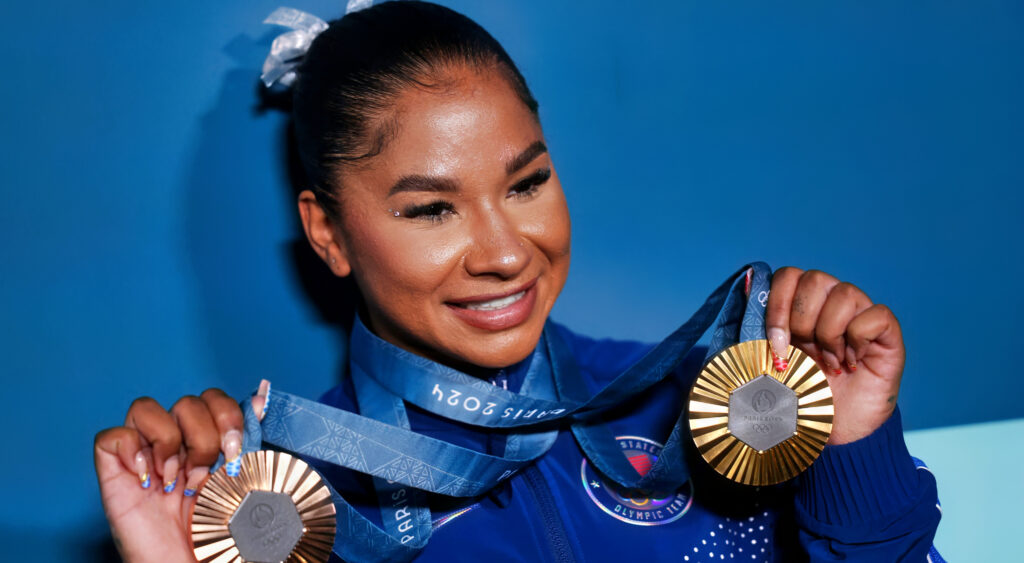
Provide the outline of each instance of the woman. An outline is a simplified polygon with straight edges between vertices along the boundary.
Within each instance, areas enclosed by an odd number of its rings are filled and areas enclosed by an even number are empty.
[[[428,360],[399,375],[411,385],[434,369],[455,369],[516,392],[544,351],[539,345],[552,307],[568,276],[571,219],[538,119],[537,104],[513,62],[489,34],[464,16],[428,3],[391,2],[345,16],[320,33],[304,58],[293,88],[295,131],[309,186],[297,200],[308,242],[337,277],[352,276],[362,298],[352,332],[348,370],[378,370],[410,355]],[[731,486],[692,460],[690,480],[665,496],[626,495],[594,469],[563,424],[547,454],[480,497],[465,499],[430,496],[434,532],[419,559],[518,560],[721,560],[788,561],[796,559],[925,560],[938,520],[934,479],[916,468],[904,445],[895,403],[904,362],[904,346],[896,317],[857,288],[822,272],[783,268],[773,276],[766,317],[769,341],[782,362],[790,342],[810,354],[830,373],[836,414],[829,446],[811,469],[790,485],[758,491]],[[193,561],[186,527],[195,492],[221,452],[229,462],[239,456],[244,417],[237,403],[218,389],[180,399],[169,411],[147,397],[132,403],[123,426],[102,431],[96,437],[96,466],[106,513],[119,549],[127,561]],[[658,456],[659,444],[678,415],[701,360],[700,350],[691,353],[668,379],[603,416],[640,473]],[[651,348],[634,342],[593,341],[553,324],[593,393]],[[472,449],[501,456],[512,440],[505,430],[473,427],[406,404],[412,430]],[[369,477],[322,465],[324,475],[365,516],[380,525],[382,515]],[[350,411],[360,411],[351,379],[347,378],[320,401]],[[251,406],[262,415],[269,390],[264,382]]]

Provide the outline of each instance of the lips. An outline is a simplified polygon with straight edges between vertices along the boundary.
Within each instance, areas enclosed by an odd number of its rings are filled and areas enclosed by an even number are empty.
[[[537,291],[536,278],[525,285],[508,292],[476,296],[448,301],[445,304],[454,315],[467,324],[476,328],[491,331],[504,330],[518,325],[526,321],[534,309]]]
[[[499,310],[511,305],[516,302],[524,296],[527,290],[524,290],[509,296],[481,302],[474,302],[465,304],[465,308],[472,310],[491,311]]]

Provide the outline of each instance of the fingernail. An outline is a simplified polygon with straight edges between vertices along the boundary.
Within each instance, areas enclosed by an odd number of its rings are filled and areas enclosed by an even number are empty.
[[[788,363],[788,350],[789,342],[786,333],[782,328],[772,327],[767,329],[766,333],[774,355],[776,359]]]
[[[224,434],[222,442],[222,449],[226,460],[225,467],[226,474],[230,477],[236,477],[240,471],[240,459],[242,440],[242,434],[237,430],[230,430]]]
[[[834,375],[839,375],[842,373],[839,362],[835,355],[827,351],[822,351],[822,357],[826,366],[830,372]]]
[[[163,477],[164,481],[164,493],[171,493],[175,488],[177,480],[177,475],[179,467],[179,460],[177,454],[167,459],[164,465]]]
[[[193,468],[190,472],[188,472],[185,490],[183,492],[184,496],[189,497],[194,496],[205,478],[209,472],[209,467],[203,466]]]
[[[847,346],[846,351],[846,363],[850,370],[851,371],[856,371],[857,368],[856,363],[856,356],[854,351],[851,347]]]
[[[139,478],[141,487],[144,488],[148,488],[151,482],[146,459],[142,452],[137,452],[134,461],[135,470]]]
[[[258,390],[257,397],[262,399],[262,406],[258,416],[259,420],[262,420],[265,416],[268,410],[271,388],[271,384],[267,379],[262,379]]]

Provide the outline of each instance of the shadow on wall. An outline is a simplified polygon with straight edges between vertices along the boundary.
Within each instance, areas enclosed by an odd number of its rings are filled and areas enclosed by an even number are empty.
[[[250,68],[239,68],[226,73],[214,107],[202,117],[199,138],[186,182],[185,253],[195,277],[203,342],[226,389],[249,389],[259,377],[296,373],[296,352],[308,348],[307,334],[318,324],[331,326],[339,342],[351,323],[356,300],[353,283],[333,277],[308,245],[298,220],[295,201],[304,179],[290,130],[290,119],[282,109],[290,103],[290,93],[274,95],[263,88]],[[242,66],[259,59],[269,43],[239,36],[225,48]]]
[[[293,377],[287,388],[300,387],[303,376],[322,384],[316,377],[336,379],[330,366],[344,365],[344,343],[354,315],[358,295],[352,282],[334,277],[305,241],[294,202],[304,180],[293,144],[287,113],[274,110],[283,102],[262,89],[252,63],[264,56],[273,36],[264,38],[236,37],[223,49],[235,62],[236,68],[224,74],[214,105],[199,118],[192,155],[181,181],[182,209],[153,211],[179,214],[183,221],[179,264],[186,277],[190,272],[196,292],[185,305],[194,308],[195,339],[212,373],[198,375],[204,383],[225,389],[233,396],[253,388],[260,377]],[[25,560],[120,561],[104,520],[99,514],[76,531],[64,530],[58,543],[39,536],[39,543],[21,541],[25,534],[2,530],[29,550]],[[312,342],[325,341],[331,345],[325,356],[305,354]]]

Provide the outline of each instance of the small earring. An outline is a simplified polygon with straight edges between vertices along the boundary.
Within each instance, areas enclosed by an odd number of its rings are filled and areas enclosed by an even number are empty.
[[[331,257],[330,261],[331,265],[335,265],[336,263],[336,258],[332,257]]]

